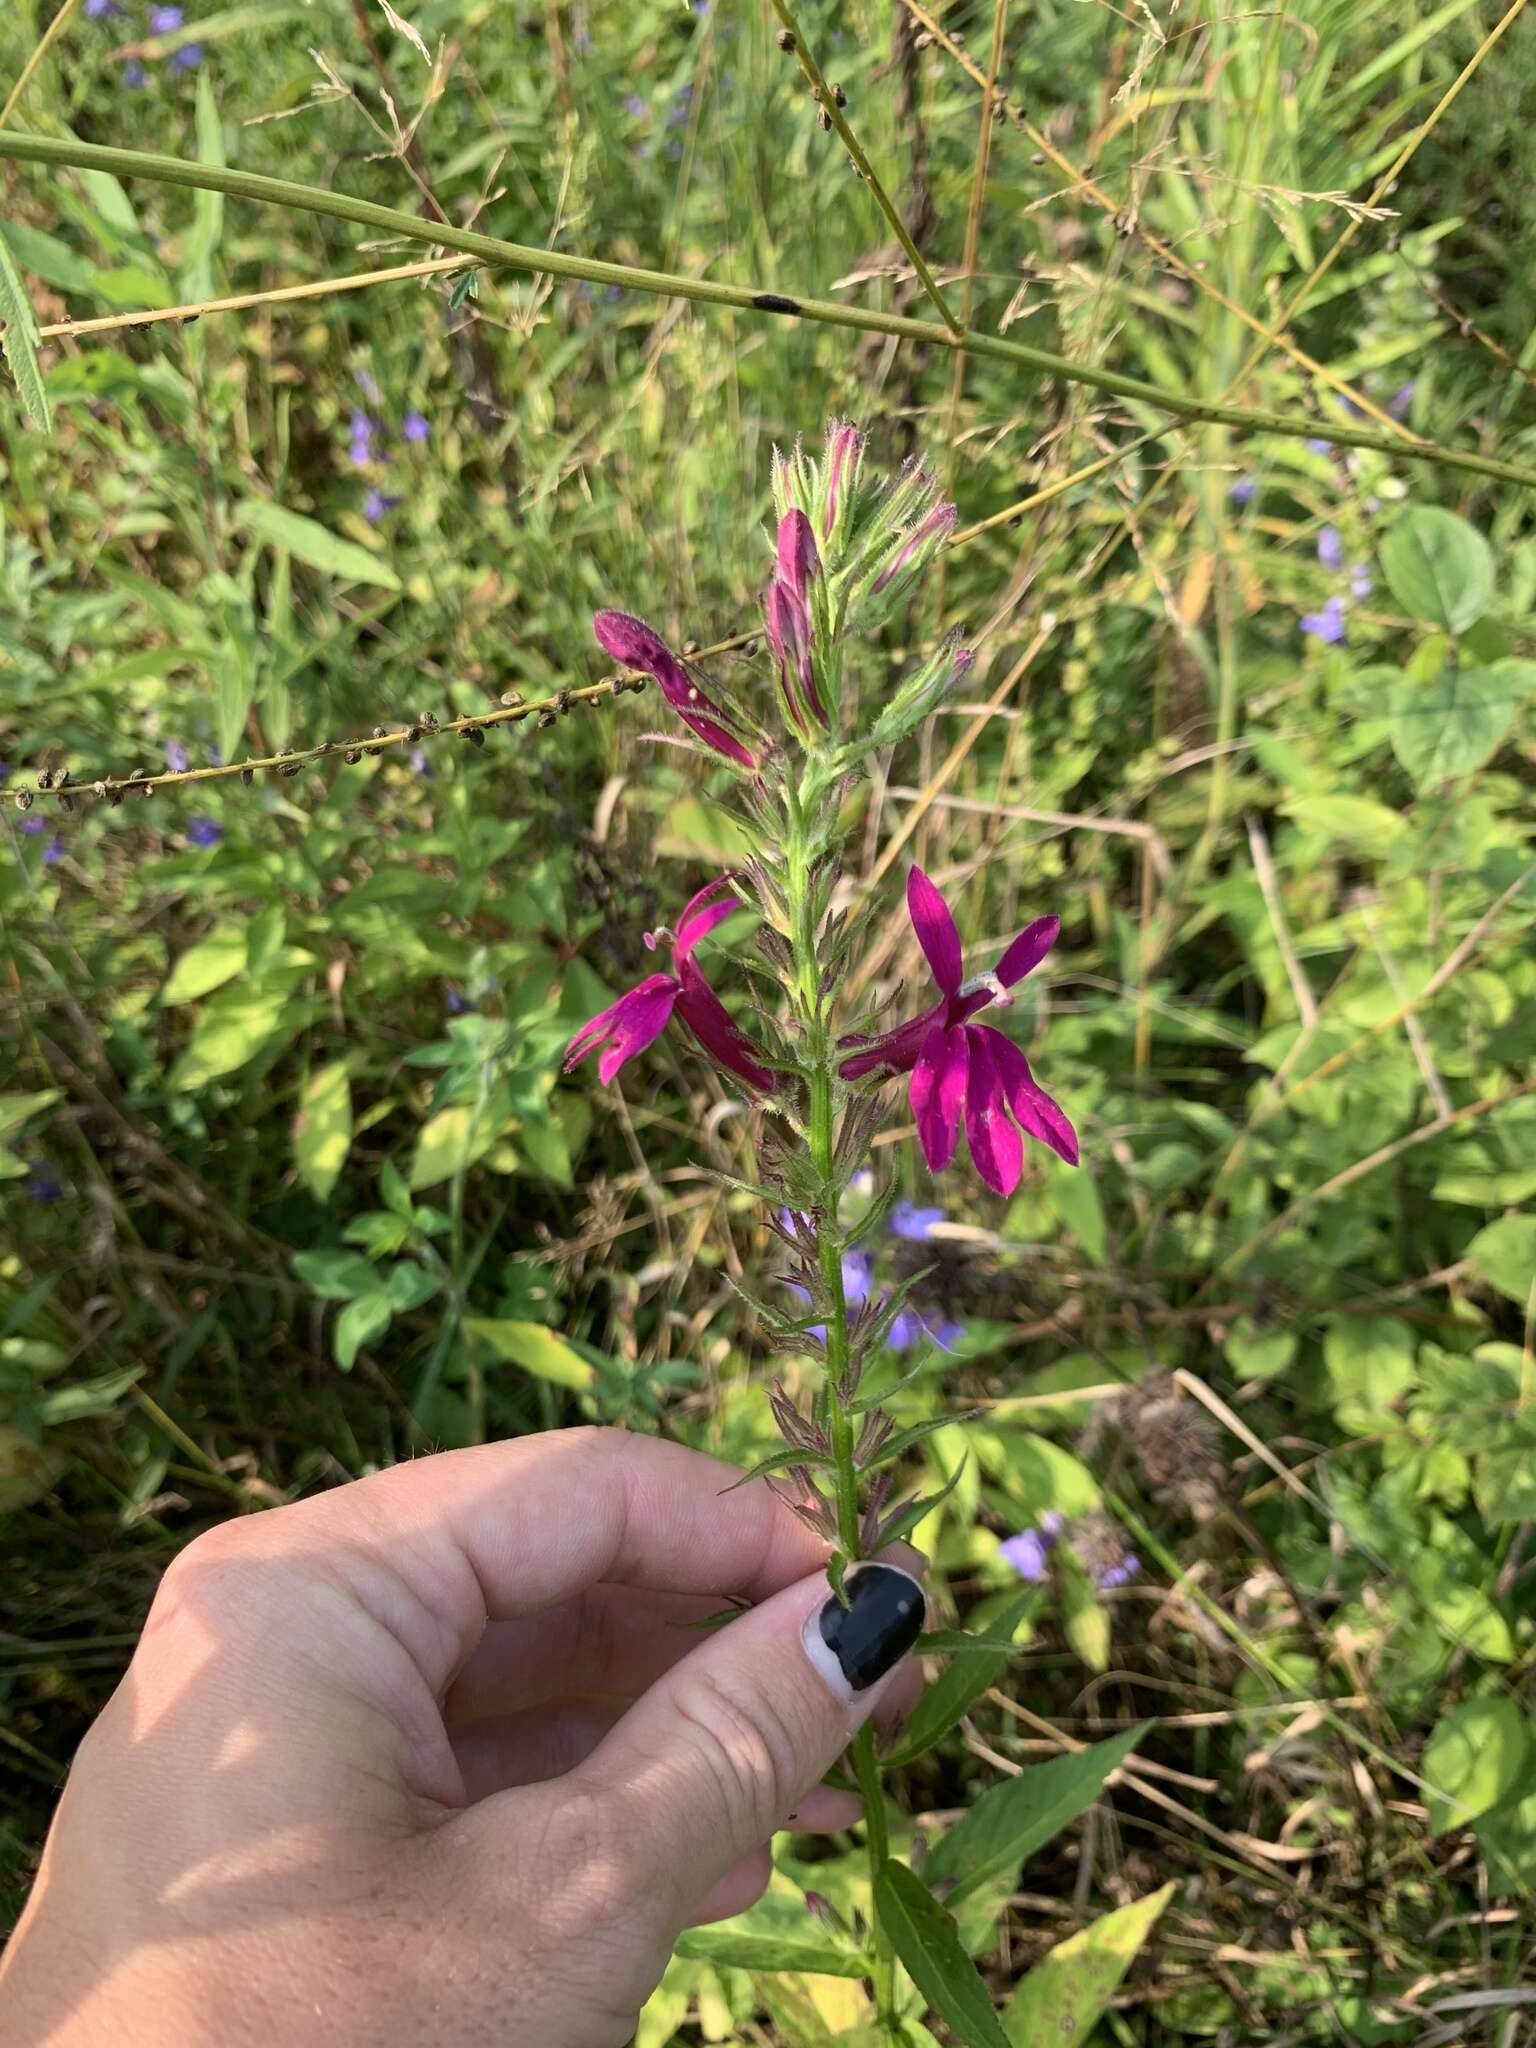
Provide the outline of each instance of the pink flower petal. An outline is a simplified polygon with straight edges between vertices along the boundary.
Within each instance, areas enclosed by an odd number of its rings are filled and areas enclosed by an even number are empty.
[[[800,508],[791,508],[780,521],[777,537],[777,575],[804,602],[808,582],[820,572],[820,561],[810,521]]]
[[[909,1101],[926,1161],[931,1171],[940,1171],[952,1160],[957,1140],[961,1112],[966,1099],[970,1052],[965,1030],[947,1030],[940,1024],[931,1031],[910,1077]]]
[[[1078,1139],[1072,1123],[1063,1110],[1035,1081],[1025,1056],[1007,1037],[987,1027],[974,1027],[996,1041],[990,1048],[1013,1116],[1025,1133],[1050,1147],[1068,1164],[1077,1165],[1080,1156]]]
[[[631,614],[605,609],[593,615],[594,634],[605,650],[624,665],[651,673],[671,707],[706,745],[751,771],[757,768],[757,758],[730,730],[726,715],[649,625]]]
[[[665,1027],[682,986],[672,975],[658,974],[647,978],[589,1021],[572,1039],[565,1055],[565,1070],[570,1071],[593,1051],[603,1047],[598,1074],[603,1083],[609,1083],[625,1062],[650,1044]]]
[[[679,1016],[713,1060],[753,1088],[768,1093],[777,1085],[773,1074],[756,1061],[756,1048],[735,1023],[692,959],[681,960],[681,992],[676,1001]]]
[[[1019,933],[1006,950],[996,969],[999,980],[1007,987],[1011,987],[1028,975],[1055,944],[1060,928],[1060,917],[1048,916],[1036,920]]]
[[[1002,1036],[988,1027],[967,1027],[962,1033],[969,1041],[970,1062],[966,1104],[966,1129],[973,1161],[983,1181],[1002,1196],[1012,1195],[1022,1171],[1023,1143],[1018,1130],[1008,1116],[1002,1080],[993,1056],[992,1043]]]
[[[851,1038],[839,1041],[839,1046],[853,1048],[840,1063],[839,1072],[844,1079],[851,1081],[881,1070],[888,1076],[910,1072],[915,1065],[934,1026],[947,1019],[948,1003],[942,1001],[918,1017],[863,1044]]]
[[[726,873],[699,890],[684,908],[677,925],[673,957],[679,962],[685,960],[696,945],[726,919],[744,906],[732,887],[732,876]],[[721,898],[711,904],[710,898]]]
[[[922,870],[914,864],[908,874],[907,897],[911,922],[940,989],[947,996],[954,996],[960,988],[963,962],[961,942],[951,914],[939,891]]]

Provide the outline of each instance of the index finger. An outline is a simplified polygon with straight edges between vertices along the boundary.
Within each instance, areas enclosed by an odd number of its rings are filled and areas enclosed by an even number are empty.
[[[329,1576],[346,1576],[370,1610],[404,1642],[425,1677],[440,1691],[475,1647],[488,1619],[513,1619],[559,1603],[598,1583],[733,1597],[755,1604],[817,1569],[829,1546],[798,1520],[762,1480],[731,1490],[740,1469],[676,1444],[612,1429],[580,1428],[435,1455],[398,1466],[238,1525],[242,1558],[320,1562]]]

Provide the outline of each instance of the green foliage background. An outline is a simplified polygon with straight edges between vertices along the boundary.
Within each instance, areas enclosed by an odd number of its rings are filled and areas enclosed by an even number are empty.
[[[1066,1962],[1018,2007],[1063,2040],[1429,2039],[1439,1996],[1528,1985],[1536,1804],[1532,1711],[1536,1216],[1533,525],[1528,491],[1327,443],[1347,386],[1423,438],[1536,466],[1531,284],[1536,25],[1471,0],[1303,0],[1283,12],[1004,6],[998,79],[1016,112],[993,123],[983,188],[979,87],[899,0],[851,0],[800,21],[920,248],[976,325],[1209,398],[1312,413],[1318,443],[1182,428],[1071,383],[827,328],[559,281],[461,271],[42,342],[51,436],[0,395],[0,746],[16,787],[65,764],[75,780],[347,738],[597,679],[590,611],[616,602],[705,645],[749,629],[765,571],[768,449],[849,412],[887,465],[923,451],[949,479],[968,537],[870,663],[865,690],[955,622],[980,650],[962,702],[852,801],[892,911],[871,986],[900,1006],[920,981],[894,885],[913,854],[945,882],[977,954],[1050,907],[1066,930],[1021,1031],[1085,1136],[1077,1175],[1038,1154],[1011,1204],[992,1203],[961,1167],[932,1189],[908,1143],[881,1154],[909,1196],[949,1210],[927,1297],[967,1333],[898,1397],[904,1423],[986,1403],[982,1423],[927,1437],[905,1476],[959,1481],[920,1535],[953,1618],[1017,1631],[1018,1655],[942,1685],[964,1727],[908,1774],[914,1813],[963,1809],[1003,1768],[1161,1716],[1108,1806],[987,1892],[960,1928],[999,1992],[1054,1941],[1115,1908],[1093,1956],[1135,1957],[1158,1886],[1175,1885],[1142,1960],[1071,2023],[1054,2012]],[[63,1764],[120,1668],[165,1558],[203,1527],[423,1449],[595,1418],[669,1432],[745,1462],[772,1447],[765,1358],[729,1282],[773,1267],[749,1206],[719,1188],[756,1126],[665,1040],[615,1099],[555,1073],[571,1029],[648,967],[640,936],[736,851],[700,800],[709,772],[649,738],[657,700],[644,696],[304,773],[0,813],[0,1749],[9,1887],[20,1898]],[[128,13],[68,20],[10,125],[237,164],[603,259],[925,314],[901,251],[758,6],[413,0],[429,62],[366,0],[210,9],[157,41]],[[41,328],[420,262],[331,222],[153,186],[5,166],[0,231]],[[641,2041],[861,2039],[856,1981],[753,1975],[697,1937],[649,2012]],[[997,1542],[1047,1511],[1118,1516],[1144,1569],[1110,1597],[1067,1570],[1022,1603]],[[800,1925],[804,1885],[857,1909],[858,1860],[800,1865],[786,1850],[768,1921]],[[15,0],[0,23],[0,79],[16,79],[54,10]],[[962,0],[934,14],[986,75],[994,8]],[[1511,2007],[1493,1997],[1466,2036],[1504,2041]],[[1302,631],[1333,596],[1346,604],[1338,645]],[[349,459],[357,408],[388,461]],[[760,659],[723,656],[740,689],[769,687]],[[1357,210],[1431,117],[1390,192]]]

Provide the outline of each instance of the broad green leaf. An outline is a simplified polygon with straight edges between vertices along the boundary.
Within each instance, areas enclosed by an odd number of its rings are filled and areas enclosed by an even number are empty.
[[[1099,1799],[1108,1777],[1122,1764],[1152,1724],[1144,1722],[1103,1743],[1027,1769],[984,1795],[938,1842],[925,1867],[932,1880],[955,1879],[950,1903],[995,1876],[1016,1873],[1025,1860]]]
[[[1333,1388],[1337,1416],[1344,1429],[1367,1435],[1390,1424],[1393,1404],[1415,1383],[1417,1343],[1411,1326],[1394,1317],[1343,1316],[1331,1320],[1324,1338],[1324,1363]]]
[[[91,296],[93,265],[62,240],[22,224],[0,221],[0,236],[9,247],[19,267],[57,289],[83,296]]]
[[[35,319],[26,287],[7,241],[0,238],[0,343],[14,379],[23,413],[30,424],[46,434],[51,428],[51,414],[37,352],[38,344]]]
[[[299,1176],[319,1202],[327,1202],[344,1165],[351,1142],[353,1124],[350,1087],[347,1063],[340,1059],[313,1072],[304,1088],[294,1129],[294,1154]]]
[[[420,1306],[437,1294],[441,1284],[438,1278],[414,1260],[406,1260],[394,1266],[388,1276],[385,1290],[396,1313],[403,1313]]]
[[[307,1004],[284,991],[247,990],[238,988],[221,991],[200,1014],[189,1043],[173,1071],[172,1086],[192,1091],[239,1070],[301,1029],[312,1012]]]
[[[410,1189],[419,1190],[442,1182],[467,1169],[485,1155],[502,1135],[503,1121],[499,1112],[493,1114],[486,1104],[452,1104],[429,1119],[420,1132],[409,1178]]]
[[[343,1371],[350,1371],[361,1347],[372,1342],[388,1328],[393,1316],[393,1307],[387,1296],[381,1293],[362,1296],[348,1303],[338,1317],[333,1337],[333,1348],[337,1363]]]
[[[1477,1233],[1467,1248],[1467,1256],[1476,1271],[1500,1292],[1521,1306],[1526,1304],[1536,1283],[1536,1216],[1510,1216],[1498,1220]]]
[[[345,1300],[382,1291],[383,1284],[375,1267],[362,1255],[336,1250],[321,1250],[294,1254],[292,1262],[296,1271],[313,1292],[325,1299]]]
[[[1343,794],[1296,796],[1281,804],[1283,811],[1305,830],[1331,840],[1355,844],[1369,854],[1385,853],[1408,829],[1403,816],[1373,798]]]
[[[1011,1636],[1041,1598],[1033,1590],[1018,1595],[994,1616],[988,1631],[1004,1639],[1006,1648],[971,1651],[956,1658],[926,1689],[904,1725],[897,1745],[884,1759],[889,1768],[901,1767],[921,1756],[959,1722],[976,1700],[995,1683],[1017,1650]]]
[[[0,1516],[28,1505],[43,1496],[66,1467],[68,1461],[62,1451],[40,1445],[14,1425],[0,1422]]]
[[[965,1950],[955,1920],[917,1876],[903,1864],[887,1860],[874,1881],[874,1902],[879,1921],[928,2006],[967,2048],[1010,2048],[993,2006],[991,1994]]]
[[[1015,2048],[1078,2048],[1088,2038],[1177,1887],[1172,1881],[1149,1896],[1106,1915],[1053,1948],[1019,1984],[1003,2016],[1004,2029]]]
[[[1465,630],[1485,611],[1492,593],[1492,557],[1486,541],[1466,520],[1441,508],[1416,506],[1400,515],[1381,544],[1381,566],[1394,596],[1411,616],[1458,634]]]
[[[1072,1649],[1090,1671],[1100,1673],[1108,1669],[1112,1644],[1111,1618],[1088,1575],[1080,1569],[1071,1569],[1063,1576],[1059,1597],[1065,1634]]]
[[[748,1970],[789,1971],[856,1979],[869,1975],[869,1959],[823,1942],[768,1933],[738,1931],[727,1924],[687,1929],[676,1942],[675,1952],[685,1958]]]
[[[1483,669],[1447,667],[1427,687],[1405,683],[1396,697],[1390,739],[1398,760],[1421,790],[1479,769],[1504,739],[1521,701],[1518,678],[1500,671],[1529,669],[1532,679],[1524,694],[1536,686],[1536,664],[1514,661]]]
[[[506,1318],[467,1318],[464,1326],[467,1333],[485,1343],[498,1359],[515,1364],[542,1379],[576,1391],[586,1391],[595,1383],[596,1373],[592,1364],[546,1325]]]
[[[1238,1315],[1228,1330],[1224,1347],[1227,1360],[1238,1374],[1246,1378],[1271,1378],[1287,1370],[1294,1361],[1298,1347],[1298,1339],[1294,1331],[1278,1325],[1271,1327],[1263,1326],[1247,1315]]]
[[[1517,1702],[1506,1694],[1464,1700],[1438,1720],[1425,1748],[1419,1773],[1426,1784],[1430,1832],[1436,1834],[1461,1827],[1496,1807],[1522,1778],[1532,1753],[1532,1724]]]
[[[229,981],[247,966],[248,938],[243,928],[228,926],[219,928],[189,948],[178,958],[160,994],[160,1004],[169,1006],[193,1001]]]
[[[402,586],[394,568],[369,549],[336,535],[318,521],[263,499],[250,499],[241,508],[238,522],[259,540],[284,549],[308,565],[348,581],[367,583],[398,591]]]

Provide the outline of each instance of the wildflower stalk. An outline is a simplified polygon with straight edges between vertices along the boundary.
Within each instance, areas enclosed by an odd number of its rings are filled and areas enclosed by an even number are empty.
[[[800,787],[787,790],[790,827],[785,849],[794,983],[801,1027],[805,1035],[808,1082],[807,1142],[824,1197],[814,1217],[818,1264],[827,1299],[825,1348],[828,1417],[834,1467],[833,1484],[839,1543],[847,1559],[858,1559],[862,1546],[858,1479],[854,1459],[856,1419],[842,1393],[850,1355],[847,1299],[836,1219],[840,1194],[835,1151],[833,1041],[828,1006],[822,995],[822,966],[817,947],[811,880],[813,856],[806,829],[807,814],[815,808],[814,794],[831,778],[818,750],[811,754]],[[885,1801],[873,1729],[867,1722],[857,1733],[852,1748],[856,1780],[864,1808],[867,1851],[872,1885],[890,1854]],[[874,1996],[880,2025],[894,2033],[895,1968],[892,1945],[877,1916],[873,1916]]]

